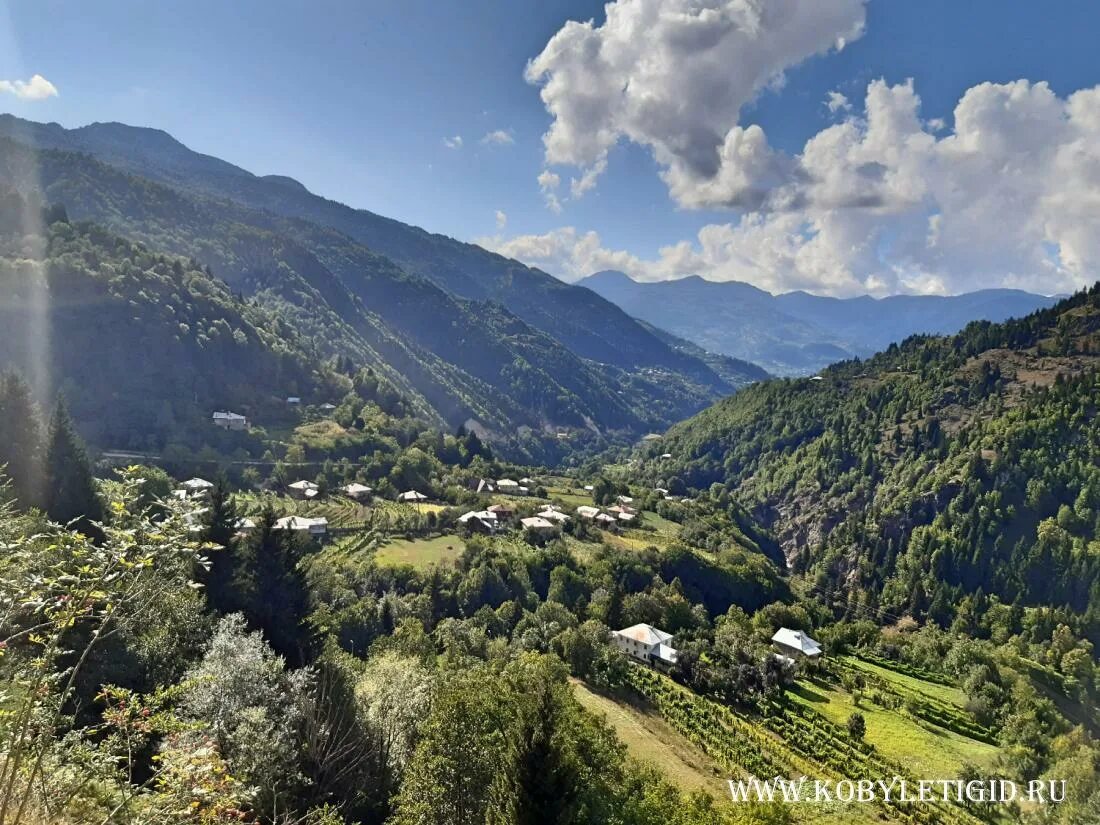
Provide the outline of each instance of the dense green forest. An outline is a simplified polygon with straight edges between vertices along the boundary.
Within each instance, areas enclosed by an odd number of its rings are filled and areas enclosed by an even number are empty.
[[[1089,676],[1091,656],[1064,658],[1065,633],[1090,652],[1100,641],[1100,557],[1096,538],[1100,517],[1100,429],[1096,424],[1100,343],[1100,288],[1095,287],[1044,311],[1002,324],[975,323],[953,338],[913,338],[869,360],[837,364],[816,380],[773,381],[753,387],[672,429],[645,463],[649,478],[728,494],[776,534],[794,571],[805,574],[806,587],[841,614],[887,622],[909,615],[982,638],[1003,639],[1020,634],[1028,642],[1049,651],[1049,661],[1067,677]],[[671,452],[670,461],[652,455],[657,450]]]

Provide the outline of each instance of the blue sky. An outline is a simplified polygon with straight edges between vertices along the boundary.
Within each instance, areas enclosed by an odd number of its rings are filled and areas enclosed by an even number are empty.
[[[578,170],[547,162],[541,138],[555,119],[523,71],[568,20],[604,22],[604,4],[562,0],[430,2],[234,2],[195,0],[186,4],[101,0],[93,7],[54,0],[8,0],[0,12],[0,78],[16,82],[40,74],[58,89],[58,96],[26,102],[14,94],[0,94],[0,109],[28,118],[74,126],[107,119],[162,128],[192,147],[260,173],[289,174],[321,194],[467,240],[480,238],[572,278],[586,260],[571,249],[542,257],[512,239],[537,239],[568,227],[571,239],[598,232],[599,249],[638,261],[634,275],[651,278],[684,274],[671,264],[655,265],[661,247],[697,240],[704,226],[736,226],[750,206],[672,194],[647,140],[622,138],[609,151],[598,184],[580,198],[565,198],[560,214],[548,209],[535,177],[553,167],[565,181]],[[1100,29],[1100,5],[1082,0],[1036,6],[1021,3],[871,0],[861,35],[846,46],[785,65],[784,84],[770,86],[745,103],[726,127],[760,125],[772,151],[795,158],[806,141],[846,117],[859,118],[868,83],[882,77],[891,88],[912,78],[922,120],[943,118],[949,134],[953,109],[967,91],[985,82],[1046,81],[1059,100],[1100,83],[1094,33]],[[885,263],[845,262],[854,278],[812,275],[812,268],[758,283],[778,291],[818,276],[821,292],[946,291],[994,283],[965,283],[925,255],[888,262],[891,273],[870,272]],[[1050,274],[1028,275],[1039,257],[1013,274],[1020,285],[1056,286]],[[875,223],[876,246],[905,233],[889,215]],[[831,111],[825,104],[831,90],[846,95],[850,107]],[[1091,257],[1082,265],[1064,253],[1074,278],[1089,277]],[[513,142],[483,145],[482,137],[499,129]],[[710,261],[715,267],[708,277],[727,277],[730,271]],[[753,268],[765,267],[766,256],[752,252]],[[508,216],[505,227],[497,228],[497,210]],[[454,135],[463,139],[460,148],[445,145]],[[901,274],[916,266],[921,276]]]

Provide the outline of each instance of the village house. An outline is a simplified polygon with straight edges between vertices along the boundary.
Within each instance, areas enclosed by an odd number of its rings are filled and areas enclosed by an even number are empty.
[[[305,480],[300,480],[288,485],[288,490],[291,495],[297,498],[304,499],[311,499],[317,497],[319,493],[319,489],[316,483]]]
[[[495,515],[498,520],[506,520],[511,519],[514,515],[514,511],[510,505],[504,504],[495,504],[488,507],[487,510]]]
[[[469,488],[480,494],[492,494],[496,489],[494,484],[491,480],[483,478],[476,479],[472,479]]]
[[[410,490],[401,493],[398,497],[399,501],[416,504],[428,500],[428,496],[414,490]]]
[[[575,512],[578,517],[583,519],[590,520],[594,519],[601,513],[597,507],[585,505],[581,505],[576,508]]]
[[[517,494],[520,487],[519,483],[517,481],[507,478],[497,479],[496,487],[499,492],[505,494]]]
[[[371,487],[358,483],[353,482],[346,485],[341,489],[345,495],[357,501],[369,499],[373,491]]]
[[[559,529],[557,524],[547,519],[538,516],[534,516],[521,519],[521,524],[524,530],[541,535],[549,535],[555,533]]]
[[[678,657],[678,651],[672,647],[673,635],[645,623],[640,623],[622,630],[612,631],[611,636],[615,645],[621,650],[637,660],[663,668],[667,668],[676,664]]]
[[[497,513],[486,510],[480,511],[470,511],[458,517],[457,522],[472,531],[488,534],[495,532],[498,526]]]
[[[603,527],[609,527],[618,523],[617,518],[616,517],[606,513],[600,512],[593,519]]]
[[[213,489],[215,485],[207,480],[196,477],[188,480],[181,484],[180,492],[185,494],[181,497],[206,495]]]
[[[252,519],[245,517],[237,519],[234,525],[235,530],[240,534],[246,535],[255,529],[255,523]]]
[[[801,630],[793,630],[782,626],[773,636],[771,640],[778,653],[787,658],[794,659],[816,659],[821,655],[822,651],[820,644]]]
[[[557,510],[551,507],[549,507],[537,513],[539,517],[562,524],[568,523],[571,519],[568,515]]]
[[[248,421],[247,417],[239,414],[227,411],[215,411],[212,415],[213,424],[218,427],[227,430],[242,431],[248,429]]]
[[[294,515],[281,518],[275,522],[274,529],[308,533],[312,538],[323,538],[327,534],[328,520],[323,517],[316,518]]]

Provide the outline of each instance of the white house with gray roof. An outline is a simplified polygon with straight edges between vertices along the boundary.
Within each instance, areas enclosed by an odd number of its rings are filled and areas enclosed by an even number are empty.
[[[662,667],[670,667],[676,664],[678,657],[678,651],[672,647],[673,635],[645,623],[641,623],[611,633],[612,642],[621,650],[637,660]]]

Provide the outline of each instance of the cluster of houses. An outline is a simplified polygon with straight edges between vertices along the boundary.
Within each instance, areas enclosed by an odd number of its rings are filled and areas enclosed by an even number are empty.
[[[509,504],[495,504],[481,510],[466,512],[456,520],[472,532],[493,534],[506,527],[516,513]],[[570,521],[571,517],[550,505],[533,516],[521,518],[519,523],[523,531],[547,537],[560,533],[562,526]]]
[[[497,493],[505,495],[522,496],[527,496],[531,494],[531,489],[537,483],[534,479],[526,477],[518,480],[503,478],[495,480],[482,478],[472,480],[469,488],[480,494],[488,494]]]
[[[673,646],[673,635],[646,623],[639,623],[627,628],[611,632],[611,641],[617,648],[638,661],[666,670],[677,664],[679,653]],[[818,659],[823,653],[820,644],[803,631],[781,627],[771,638],[774,649],[773,656],[787,666],[794,666],[797,661]]]
[[[575,511],[577,518],[596,523],[600,527],[609,527],[620,524],[630,524],[636,521],[638,517],[638,512],[633,506],[633,498],[621,494],[617,499],[617,504],[604,508],[587,505],[578,506]]]
[[[300,480],[287,485],[289,494],[293,497],[305,500],[315,499],[320,493],[320,488],[316,483],[306,480]],[[358,501],[369,500],[373,492],[373,488],[356,482],[339,487],[339,491],[349,498]]]
[[[327,535],[329,524],[327,518],[292,515],[277,519],[273,529],[307,533],[312,537],[320,539]],[[196,477],[183,481],[173,495],[182,500],[196,500],[208,497],[215,484],[207,480]],[[315,498],[319,490],[315,483],[304,480],[287,485],[292,494],[305,500]],[[193,532],[200,532],[203,528],[200,518],[207,512],[207,508],[200,507],[187,514],[188,529]],[[344,493],[354,498],[370,494],[372,488],[353,483],[341,488]],[[247,534],[256,528],[256,524],[251,518],[243,517],[236,520],[235,527],[238,533]]]

